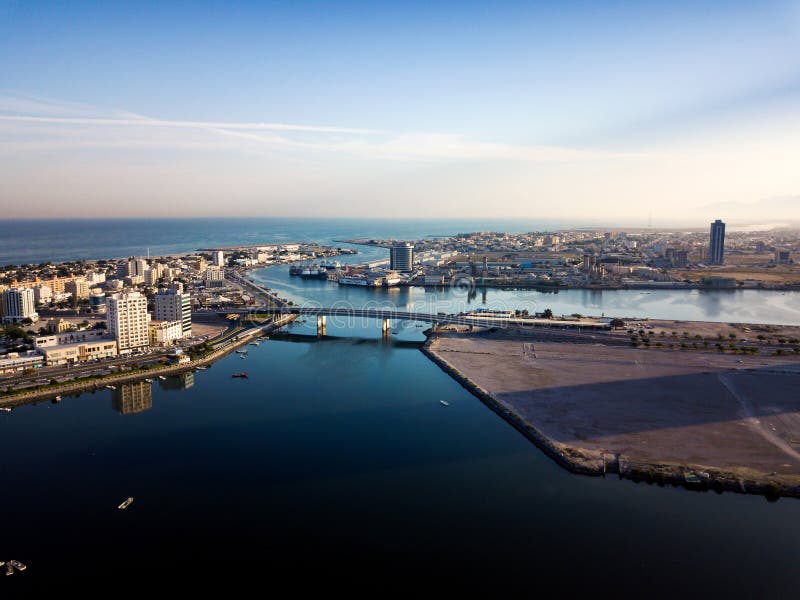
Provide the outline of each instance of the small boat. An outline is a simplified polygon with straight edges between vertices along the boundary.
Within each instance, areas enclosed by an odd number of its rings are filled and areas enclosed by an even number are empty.
[[[236,350],[236,353],[242,355],[246,355],[248,352],[248,350],[244,349],[242,350]]]
[[[159,380],[163,380],[162,381],[166,380],[166,377],[162,376],[158,376]]]
[[[248,378],[248,376],[246,372],[238,372],[240,373],[236,373],[232,374],[232,377],[235,378]]]
[[[204,371],[208,369],[208,367],[206,366],[198,366],[197,369],[198,370]]]
[[[62,396],[60,395],[56,395],[54,399],[55,402],[60,402],[62,400]]]
[[[144,381],[148,383],[153,383],[153,380],[149,378],[146,378]]]
[[[241,359],[245,359],[248,358],[244,355],[239,355],[239,358]]]
[[[258,347],[259,345],[260,344],[256,342],[252,342],[248,345]]]
[[[112,385],[105,385],[106,389],[112,390],[116,390],[116,387]]]
[[[9,414],[12,410],[12,408],[8,407],[0,407],[0,411],[5,412],[9,412]]]
[[[126,509],[133,503],[134,499],[133,497],[129,497],[121,503],[118,507],[119,510],[124,510]]]
[[[442,404],[444,406],[448,406],[450,405],[449,402],[448,402],[444,400],[440,400],[440,404]]]

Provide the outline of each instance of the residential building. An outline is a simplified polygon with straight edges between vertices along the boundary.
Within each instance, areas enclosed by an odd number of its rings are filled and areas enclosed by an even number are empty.
[[[38,315],[35,310],[35,297],[34,290],[30,288],[11,288],[3,292],[2,305],[3,303],[2,319],[4,323],[17,323],[29,318],[34,322],[38,320]]]
[[[163,275],[164,265],[160,263],[154,263],[152,266],[144,271],[144,283],[150,286],[156,286],[159,280]]]
[[[43,284],[33,287],[35,302],[44,303],[49,303],[53,296],[53,291],[51,287]]]
[[[132,272],[129,272],[128,275],[138,276],[143,277],[149,265],[147,260],[140,258],[136,259],[132,259]]]
[[[225,287],[224,269],[219,267],[210,267],[205,270],[204,277],[206,287]]]
[[[122,354],[134,350],[147,348],[149,344],[149,338],[148,325],[150,317],[147,311],[147,298],[139,292],[114,293],[107,298],[107,325],[110,336],[114,338],[118,345],[118,352]]]
[[[167,321],[151,320],[148,327],[150,345],[162,347],[170,346],[184,337],[182,327],[181,321]]]
[[[93,272],[88,274],[86,279],[90,286],[94,286],[98,284],[106,282],[106,276],[105,272]]]
[[[791,254],[789,250],[779,248],[775,250],[774,261],[776,265],[787,265],[791,263]]]
[[[710,264],[720,265],[724,264],[725,223],[718,219],[713,223],[711,224],[710,233],[709,260]]]
[[[220,250],[221,251],[215,251],[212,253],[214,266],[223,267],[225,266],[224,256],[224,252]]]
[[[75,299],[89,299],[89,283],[83,279],[77,279],[65,283],[65,291],[71,293]]]
[[[155,294],[154,301],[154,319],[160,321],[172,322],[176,321],[181,323],[182,333],[182,337],[191,337],[192,333],[191,320],[191,297],[189,293],[182,293],[182,285],[179,284],[167,290],[160,290]]]
[[[407,243],[397,244],[390,248],[390,269],[395,271],[404,272],[409,272],[413,270],[413,257],[414,245]]]

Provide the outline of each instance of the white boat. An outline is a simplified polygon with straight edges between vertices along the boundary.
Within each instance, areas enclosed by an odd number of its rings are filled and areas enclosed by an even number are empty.
[[[368,284],[367,279],[362,276],[342,276],[338,278],[338,283],[341,285],[367,286]]]
[[[162,376],[158,376],[159,380],[166,380],[166,377]]]
[[[105,385],[106,389],[112,390],[116,390],[116,387],[112,385]]]
[[[153,380],[148,378],[147,377],[144,381],[148,383],[153,383]]]
[[[242,355],[246,355],[248,352],[248,350],[244,349],[240,350],[236,350],[236,353]]]
[[[206,366],[198,366],[197,369],[199,370],[203,370],[203,371],[208,369],[208,367]]]
[[[9,412],[9,414],[12,410],[12,408],[8,407],[0,407],[0,411],[7,412]]]
[[[124,510],[126,509],[133,503],[134,499],[133,497],[129,497],[121,503],[118,507],[119,510]]]
[[[448,402],[444,400],[440,400],[440,403],[444,406],[448,406],[450,405],[449,402]]]
[[[57,395],[54,399],[56,402],[60,402],[62,400],[62,396],[61,395]]]

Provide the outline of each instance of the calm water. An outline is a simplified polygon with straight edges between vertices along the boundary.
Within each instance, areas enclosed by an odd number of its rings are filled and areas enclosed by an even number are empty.
[[[431,235],[444,235],[467,231],[488,230],[522,232],[583,225],[579,223],[517,220],[513,221],[470,221],[349,219],[345,220],[326,219],[248,218],[207,219],[0,220],[0,265],[88,259],[116,258],[134,255],[145,256],[149,250],[152,255],[161,255],[192,252],[201,247],[263,243],[278,243],[311,241],[330,244],[334,239],[364,237],[394,237],[398,239],[415,239]]]
[[[277,266],[253,272],[250,278],[269,287],[281,290],[285,297],[301,305],[384,306],[426,312],[458,312],[479,308],[542,311],[549,307],[557,314],[573,314],[660,318],[664,319],[787,324],[800,325],[800,293],[757,290],[705,291],[695,290],[657,290],[643,293],[637,290],[564,290],[556,292],[540,292],[531,290],[467,289],[458,286],[441,289],[418,287],[409,288],[369,289],[289,276],[287,266]],[[414,325],[401,322],[396,327],[405,328]],[[349,258],[355,262],[364,258],[357,256]]]
[[[124,581],[161,570],[192,574],[259,575],[267,586],[286,578],[297,583],[332,586],[344,576],[363,583],[382,575],[381,590],[430,573],[448,585],[514,581],[536,591],[545,585],[605,587],[617,593],[794,597],[800,577],[800,502],[729,494],[704,493],[567,474],[429,361],[418,350],[422,329],[407,325],[383,343],[376,323],[357,323],[348,330],[329,323],[328,338],[316,340],[311,322],[293,324],[287,335],[250,348],[246,360],[231,355],[187,379],[178,378],[24,407],[0,415],[0,532],[0,559],[17,558],[28,564],[27,581],[65,575],[114,573]],[[649,315],[734,320],[745,311],[781,311],[781,318],[799,320],[791,301],[779,296],[686,296],[570,292],[551,295],[488,291],[486,302],[530,302],[562,312],[636,312],[647,307]],[[483,298],[458,289],[433,295],[420,289],[377,293],[289,279],[283,266],[255,274],[275,286],[282,285],[298,301],[344,300],[361,304],[379,299],[416,306],[436,307],[447,302],[481,304]],[[129,495],[137,499],[125,513],[115,507]],[[248,371],[249,380],[231,379],[232,372]]]

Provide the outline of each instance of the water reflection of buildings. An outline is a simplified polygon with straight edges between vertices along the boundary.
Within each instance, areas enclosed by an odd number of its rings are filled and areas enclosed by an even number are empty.
[[[160,387],[165,390],[184,390],[193,387],[194,383],[194,374],[192,370],[172,376],[168,376],[164,379],[159,381]]]
[[[121,414],[126,415],[139,413],[148,410],[152,407],[152,393],[151,384],[146,381],[139,381],[139,382],[119,384],[116,389],[112,391],[112,405],[115,410]]]

